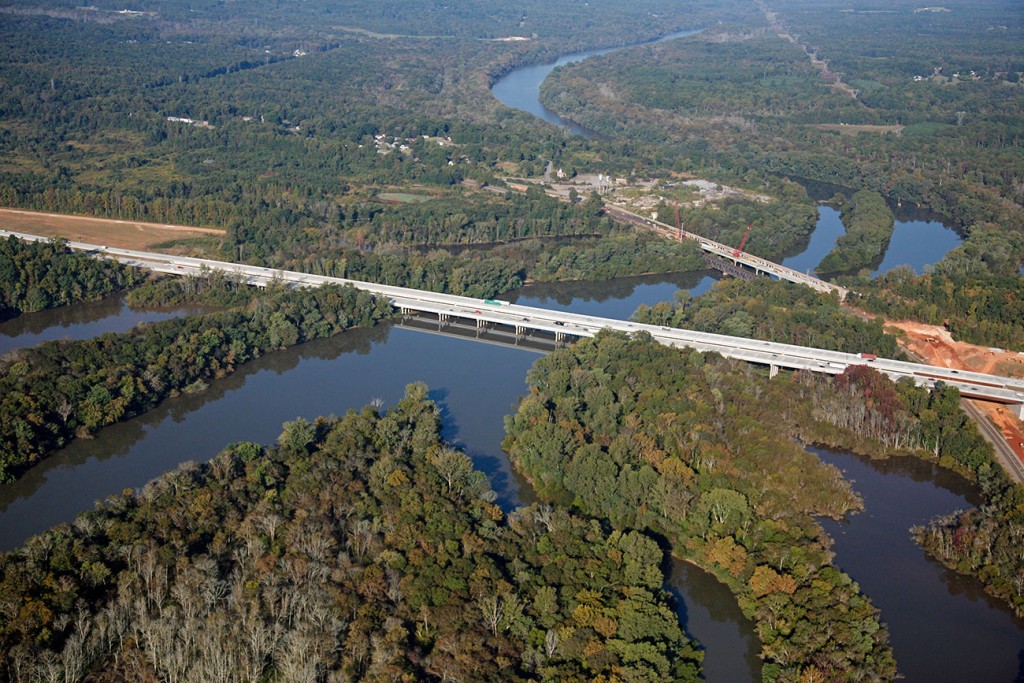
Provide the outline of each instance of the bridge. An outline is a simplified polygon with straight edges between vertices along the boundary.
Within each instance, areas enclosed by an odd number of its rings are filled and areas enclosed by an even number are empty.
[[[706,254],[735,267],[745,266],[757,274],[767,274],[783,280],[805,285],[817,291],[829,293],[836,292],[843,301],[849,292],[847,288],[828,282],[801,272],[744,252],[737,253],[734,248],[699,235],[681,230],[682,238],[695,240]],[[671,239],[679,239],[680,231],[676,228],[617,206],[606,205],[605,210],[610,216],[656,232]],[[728,268],[723,271],[735,274]],[[718,264],[715,268],[722,269]]]
[[[240,283],[261,287],[276,283],[297,286],[348,285],[382,296],[405,315],[431,314],[440,326],[459,321],[475,325],[478,330],[500,329],[521,339],[540,331],[556,342],[595,336],[601,329],[608,328],[632,334],[646,333],[660,343],[708,352],[768,367],[772,377],[781,369],[800,370],[837,375],[854,365],[867,365],[895,380],[906,378],[919,386],[932,387],[939,382],[955,387],[966,397],[1017,406],[1018,414],[1024,420],[1024,380],[856,354],[667,327],[519,305],[497,300],[485,300],[413,289],[221,261],[113,248],[69,241],[70,248],[113,259],[125,264],[167,274],[201,276],[210,271],[221,271]],[[31,241],[44,241],[48,238],[0,230],[0,236],[12,236]]]

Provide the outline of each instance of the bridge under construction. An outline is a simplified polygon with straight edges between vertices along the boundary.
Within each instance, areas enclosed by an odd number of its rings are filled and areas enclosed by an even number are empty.
[[[842,301],[849,292],[847,288],[834,284],[742,251],[742,246],[735,248],[707,238],[638,214],[618,206],[606,205],[605,210],[609,216],[658,233],[671,239],[696,241],[705,253],[711,267],[735,276],[743,277],[743,273],[763,274],[810,287],[820,292],[837,293]]]

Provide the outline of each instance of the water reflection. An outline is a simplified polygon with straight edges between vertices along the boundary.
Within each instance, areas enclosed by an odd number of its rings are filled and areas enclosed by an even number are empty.
[[[540,101],[540,86],[551,71],[558,67],[583,60],[589,57],[603,55],[629,46],[624,46],[586,51],[562,56],[555,61],[545,64],[524,66],[512,71],[495,82],[492,87],[492,92],[496,99],[509,106],[529,113],[566,130],[572,134],[588,138],[596,137],[596,133],[567,119],[548,109]],[[702,29],[675,32],[651,42],[658,43],[699,33]]]
[[[30,536],[58,523],[69,521],[80,511],[125,488],[135,488],[188,459],[205,461],[230,442],[245,440],[267,443],[277,438],[282,422],[301,416],[307,418],[359,408],[377,397],[394,404],[411,382],[424,380],[441,398],[446,418],[444,437],[462,446],[495,484],[500,503],[508,509],[524,500],[525,484],[513,473],[499,446],[503,435],[501,417],[509,413],[525,390],[524,377],[537,355],[499,347],[382,326],[369,330],[357,330],[270,354],[245,365],[228,378],[212,382],[204,393],[176,397],[144,415],[101,431],[95,439],[76,441],[31,470],[19,482],[0,489],[0,551],[13,548]]]
[[[108,332],[126,332],[140,323],[158,321],[201,312],[199,307],[138,309],[130,308],[124,300],[124,294],[117,294],[98,302],[89,302],[20,315],[0,323],[0,355],[17,348],[29,348],[47,341],[62,339],[77,340],[92,338]]]
[[[897,217],[891,239],[882,254],[867,266],[874,276],[885,273],[900,265],[908,265],[918,274],[922,274],[926,268],[938,262],[950,251],[960,245],[962,238],[958,233],[938,220],[903,220]],[[831,206],[820,204],[818,221],[806,247],[797,253],[784,258],[783,265],[804,272],[813,273],[820,262],[834,247],[837,239],[846,232],[839,211]],[[917,211],[918,216],[925,212]]]
[[[702,270],[682,273],[631,277],[602,282],[587,282],[581,281],[550,283],[536,283],[525,286],[507,298],[514,303],[568,311],[576,313],[613,318],[628,319],[641,304],[651,305],[663,301],[673,302],[677,290],[686,290],[693,296],[697,296],[708,290],[722,275],[716,271]]]
[[[823,519],[822,524],[835,540],[836,564],[854,578],[879,609],[890,630],[891,640],[900,671],[910,681],[1015,680],[1020,674],[1019,652],[1024,641],[1024,622],[1013,617],[1008,608],[985,594],[979,581],[954,573],[926,556],[909,536],[909,527],[927,523],[931,518],[980,503],[979,492],[962,478],[917,459],[900,457],[876,462],[847,453],[818,451],[822,459],[839,467],[864,499],[865,511],[840,522]]]
[[[752,625],[743,614],[730,591],[710,574],[689,563],[673,559],[671,566],[671,574],[666,588],[679,599],[677,613],[686,631],[707,646],[704,653],[704,680],[712,682],[745,683],[761,680],[760,642],[755,635]]]

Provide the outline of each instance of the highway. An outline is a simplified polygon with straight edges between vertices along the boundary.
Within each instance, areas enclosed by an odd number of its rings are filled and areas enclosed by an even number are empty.
[[[736,264],[742,264],[752,268],[755,272],[769,274],[784,280],[805,285],[822,292],[837,292],[842,301],[850,290],[840,286],[744,252],[734,255],[735,248],[683,230],[682,237],[698,242],[704,251],[724,258]],[[672,239],[678,239],[679,232],[676,228],[617,206],[606,205],[605,210],[611,216],[654,231]]]
[[[644,332],[663,344],[694,349],[767,366],[773,375],[780,369],[804,370],[838,375],[852,365],[868,365],[896,380],[906,378],[921,386],[931,387],[939,381],[955,387],[966,397],[1015,405],[1024,418],[1024,380],[894,360],[702,332],[648,325],[627,321],[565,312],[359,281],[212,260],[112,248],[91,244],[68,242],[72,248],[118,260],[124,264],[179,275],[200,275],[209,270],[221,271],[246,284],[262,287],[274,282],[305,286],[332,284],[348,285],[383,296],[394,306],[406,314],[425,313],[436,315],[439,321],[456,320],[473,320],[478,327],[499,326],[523,335],[529,330],[541,330],[552,334],[557,341],[594,336],[602,329],[608,328],[634,334]],[[47,238],[0,230],[0,236],[11,235],[28,240],[43,240]]]

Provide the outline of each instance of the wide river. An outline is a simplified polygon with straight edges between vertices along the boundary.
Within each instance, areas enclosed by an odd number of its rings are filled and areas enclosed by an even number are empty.
[[[29,536],[75,516],[99,500],[143,483],[187,460],[207,460],[226,444],[240,440],[273,442],[283,421],[356,409],[376,398],[393,405],[409,382],[426,381],[443,412],[445,438],[461,446],[488,475],[505,510],[530,501],[533,492],[513,471],[501,447],[503,420],[525,391],[526,372],[539,355],[529,350],[450,337],[391,325],[351,332],[265,355],[200,394],[172,398],[148,414],[102,431],[95,439],[78,441],[35,468],[15,485],[0,488],[0,550],[12,550]],[[908,681],[1024,681],[1024,624],[1001,605],[985,597],[976,581],[954,574],[929,559],[910,540],[907,529],[934,516],[975,504],[977,491],[958,478],[912,459],[873,464],[844,453],[822,453],[822,457],[846,471],[865,500],[866,512],[826,527],[835,539],[836,563],[854,577],[879,607],[890,629],[900,669]],[[667,587],[678,597],[680,619],[706,649],[705,675],[708,682],[760,681],[757,638],[728,591],[709,575],[689,565],[675,561]],[[509,298],[522,303],[610,317],[627,317],[638,305],[669,301],[680,288],[698,295],[712,285],[715,275],[704,273],[622,279],[605,283],[569,283],[529,286]],[[133,311],[118,299],[26,316],[0,324],[0,352],[56,338],[83,338],[176,314],[168,311]],[[786,264],[810,271],[827,252],[842,229],[834,210],[822,206],[818,227],[805,250],[788,258]],[[919,271],[960,242],[956,234],[935,221],[926,221],[944,242],[926,253],[919,237],[893,255],[894,263],[908,263]],[[573,54],[553,64],[517,70],[495,85],[495,94],[535,89],[554,66],[610,50]],[[537,114],[564,126],[551,112]]]
[[[0,489],[0,551],[14,548],[28,537],[91,507],[95,501],[143,483],[187,460],[207,460],[226,444],[240,440],[273,442],[283,421],[356,409],[377,397],[392,405],[411,381],[425,381],[443,412],[445,438],[459,444],[488,475],[506,510],[531,499],[531,489],[513,472],[501,447],[503,420],[526,390],[524,378],[539,354],[527,350],[426,333],[395,325],[357,331],[263,356],[200,394],[172,398],[150,413],[100,432],[95,439],[78,441],[32,470],[19,483]],[[889,626],[901,669],[910,681],[1014,681],[1020,674],[1024,628],[1005,608],[986,598],[974,580],[955,575],[928,559],[910,540],[906,529],[935,515],[972,505],[974,490],[957,478],[917,462],[868,463],[841,453],[824,456],[849,472],[868,506],[864,513],[827,527],[836,539],[837,564],[851,573],[876,602]],[[704,571],[676,562],[667,586],[679,598],[679,614],[688,631],[706,647],[705,669],[707,681],[759,681],[758,640],[728,591]],[[680,287],[699,295],[714,281],[710,272],[626,279],[605,283],[568,283],[527,287],[513,296],[518,302],[610,316],[627,316],[638,304],[670,300]],[[68,324],[68,316],[53,316],[52,329],[29,324],[33,315],[0,324],[0,331],[15,346],[35,343],[38,334],[79,337],[77,325],[89,325],[89,334],[128,328],[141,316],[168,314],[134,312],[115,300],[106,317]],[[10,334],[12,325],[27,329],[21,334]]]

